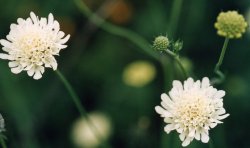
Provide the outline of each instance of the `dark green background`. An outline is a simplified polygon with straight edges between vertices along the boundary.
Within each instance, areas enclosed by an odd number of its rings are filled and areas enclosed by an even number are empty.
[[[114,36],[96,27],[87,20],[76,7],[73,0],[0,0],[0,38],[5,39],[11,23],[16,23],[17,18],[27,18],[32,10],[39,16],[47,17],[49,13],[53,13],[54,17],[60,22],[62,30],[71,34],[67,49],[62,50],[57,58],[59,68],[69,80],[81,98],[82,103],[88,111],[102,111],[111,117],[113,126],[113,132],[109,140],[113,147],[125,148],[156,148],[161,147],[168,148],[170,143],[180,147],[180,140],[175,140],[177,136],[175,131],[168,136],[163,130],[163,121],[154,110],[155,106],[160,104],[160,94],[164,92],[163,87],[163,76],[160,64],[149,56],[142,52],[132,43],[122,38]],[[67,92],[51,68],[46,70],[41,80],[35,81],[24,72],[17,75],[11,73],[6,60],[0,60],[0,111],[6,122],[6,135],[8,139],[7,143],[10,148],[69,148],[74,147],[70,139],[72,125],[79,115]],[[230,10],[237,10],[246,16],[250,8],[250,0],[184,0],[177,29],[176,38],[184,41],[184,47],[180,54],[189,58],[193,63],[195,79],[200,79],[205,76],[214,77],[213,68],[218,59],[224,39],[216,34],[214,23],[219,12]],[[227,91],[224,100],[224,105],[230,116],[224,120],[224,125],[219,125],[209,132],[216,148],[250,148],[250,126],[249,122],[250,112],[249,92],[250,72],[249,64],[250,60],[250,35],[248,31],[241,39],[230,41],[222,69],[228,75],[225,83],[216,87]],[[126,0],[133,7],[132,18],[121,26],[132,30],[143,36],[151,43],[157,35],[165,35],[168,26],[172,0]],[[135,88],[125,85],[122,80],[122,73],[125,65],[136,60],[147,60],[154,63],[157,69],[157,76],[152,83],[141,88]],[[149,127],[144,129],[138,128],[138,121],[145,116],[150,122]],[[95,11],[104,4],[104,0],[89,0],[97,3],[92,7]],[[200,148],[209,146],[200,142],[192,142],[189,147]],[[180,75],[175,75],[173,79],[181,79]]]

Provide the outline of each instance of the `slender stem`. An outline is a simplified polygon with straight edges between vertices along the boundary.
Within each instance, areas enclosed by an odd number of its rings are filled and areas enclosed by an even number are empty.
[[[180,60],[178,55],[177,55],[173,52],[169,50],[164,50],[166,54],[167,53],[169,55],[174,59],[175,59],[175,60],[179,66],[182,72],[185,79],[188,78],[189,74],[188,74]]]
[[[86,111],[82,106],[80,100],[76,94],[72,87],[67,80],[59,70],[54,71],[56,72],[56,73],[59,77],[62,82],[68,91],[73,100],[73,101],[75,104],[78,110],[82,116],[85,116],[87,114]]]
[[[82,13],[84,15],[93,23],[104,30],[114,35],[122,37],[128,40],[133,43],[153,58],[157,60],[158,60],[158,57],[156,53],[151,48],[149,43],[142,37],[134,32],[124,28],[118,26],[105,21],[106,20],[102,18],[92,12],[91,11],[82,0],[74,0],[74,1],[76,5]]]
[[[225,75],[221,72],[220,67],[222,65],[226,50],[229,42],[229,38],[225,38],[225,39],[221,52],[219,59],[214,69],[214,72],[220,77],[213,82],[216,83],[222,83],[224,81],[225,77]]]
[[[173,64],[171,64],[173,61],[173,59],[170,59],[164,55],[162,56],[161,57],[161,64],[163,72],[163,83],[164,81],[163,87],[164,91],[163,89],[164,92],[168,90],[169,90],[169,88],[171,84],[170,84],[173,78],[174,73],[173,72]]]
[[[173,2],[170,19],[168,28],[168,32],[169,36],[171,36],[173,38],[175,34],[176,29],[178,24],[180,14],[182,6],[183,0],[173,0]]]
[[[102,144],[106,147],[110,147],[103,139],[101,136],[101,135],[98,131],[98,130],[95,125],[91,120],[88,115],[85,109],[81,104],[80,99],[77,95],[76,93],[70,84],[64,76],[59,70],[57,70],[55,71],[57,75],[60,79],[62,83],[63,83],[70,95],[73,100],[74,104],[75,104],[77,109],[81,115],[81,116],[86,118],[86,120],[88,123],[88,124],[92,131],[95,135],[95,136],[99,141]]]
[[[2,148],[7,148],[4,138],[1,134],[0,136],[0,141]]]
[[[224,45],[223,43],[223,48],[222,48],[219,60],[216,65],[215,70],[215,71],[220,70],[220,66],[222,65],[225,53],[228,45],[229,39],[230,38],[225,38]]]

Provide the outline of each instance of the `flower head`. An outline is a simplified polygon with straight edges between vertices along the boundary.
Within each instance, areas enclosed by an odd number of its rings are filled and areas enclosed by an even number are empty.
[[[103,140],[107,140],[109,137],[112,131],[112,124],[108,116],[107,115],[100,112],[93,112],[89,114],[89,118],[93,124],[94,125],[90,125],[88,121],[84,118],[81,118],[76,121],[73,126],[72,131],[72,138],[73,142],[77,147],[81,148],[86,147],[91,148],[98,147],[101,143],[100,144],[101,141],[97,138],[101,138]],[[96,137],[95,129],[92,128],[96,128],[97,131],[98,129],[98,137]]]
[[[153,43],[153,48],[158,51],[162,51],[167,49],[168,48],[170,43],[168,38],[164,36],[159,36],[157,37],[156,37]]]
[[[164,122],[167,123],[164,129],[169,134],[173,129],[180,133],[179,137],[182,142],[183,140],[182,146],[188,146],[193,139],[200,140],[204,143],[207,143],[209,140],[209,132],[210,128],[214,128],[217,124],[222,123],[221,120],[229,116],[229,114],[225,114],[225,110],[223,107],[223,101],[222,97],[226,94],[224,91],[213,88],[210,84],[209,79],[205,77],[201,83],[199,80],[195,82],[192,78],[188,78],[184,83],[184,85],[179,81],[173,81],[173,89],[169,92],[169,96],[165,93],[161,95],[162,102],[161,103],[162,107],[157,105],[155,109],[158,114],[159,114],[164,118]]]
[[[39,19],[32,11],[29,18],[25,19],[19,18],[18,17],[17,24],[11,24],[9,33],[6,38],[7,40],[1,38],[0,43],[3,47],[3,50],[7,53],[1,53],[0,58],[10,60],[9,65],[13,73],[17,74],[23,71],[27,71],[28,75],[33,77],[35,79],[40,79],[45,70],[45,66],[51,68],[56,71],[57,67],[57,62],[54,57],[55,55],[59,55],[59,51],[67,47],[67,45],[63,45],[69,40],[70,35],[65,36],[64,32],[60,31],[60,27],[58,21],[56,21],[51,13],[49,14],[48,18],[43,18]]]
[[[128,65],[125,69],[123,73],[123,80],[127,85],[136,87],[140,87],[144,86],[150,82],[155,78],[156,72],[155,67],[150,62],[144,61],[137,61]]]
[[[245,31],[246,31],[247,23],[242,15],[240,14],[236,11],[230,11],[226,12],[221,12],[217,18],[217,22],[215,23],[215,27],[217,30],[218,35],[229,38],[240,38]]]

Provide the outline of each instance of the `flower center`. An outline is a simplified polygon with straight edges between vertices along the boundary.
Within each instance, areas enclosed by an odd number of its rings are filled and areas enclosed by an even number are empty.
[[[186,95],[188,96],[184,96],[181,101],[175,104],[177,104],[177,108],[176,113],[177,121],[185,127],[192,127],[196,128],[199,127],[203,127],[210,117],[212,112],[214,111],[214,107],[212,106],[210,101],[203,96],[199,96],[191,95],[193,96]]]
[[[27,32],[21,36],[20,35],[20,39],[16,42],[16,48],[20,50],[17,50],[16,58],[19,59],[22,64],[23,65],[27,65],[27,63],[31,63],[37,65],[41,65],[44,63],[44,59],[50,55],[51,55],[52,51],[52,49],[50,41],[41,35],[43,35],[43,34],[39,32],[33,31],[29,31],[31,32]]]

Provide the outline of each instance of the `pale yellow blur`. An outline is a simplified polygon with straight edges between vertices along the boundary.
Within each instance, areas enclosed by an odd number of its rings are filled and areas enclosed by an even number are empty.
[[[124,83],[130,86],[139,87],[145,86],[145,85],[149,83],[154,79],[156,74],[156,70],[154,66],[154,65],[149,62],[145,61],[138,61],[134,62],[125,67],[123,74],[123,79]]]

